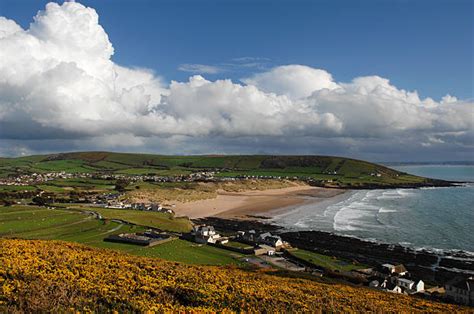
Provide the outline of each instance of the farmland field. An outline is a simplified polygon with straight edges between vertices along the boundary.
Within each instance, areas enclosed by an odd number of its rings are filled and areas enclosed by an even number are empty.
[[[302,259],[313,264],[330,270],[345,271],[350,271],[356,269],[364,268],[368,266],[360,264],[354,264],[350,262],[334,258],[330,256],[317,253],[300,249],[292,250],[291,249],[290,254]]]
[[[227,246],[242,249],[253,249],[253,246],[243,243],[234,241],[230,241],[224,245],[226,245]]]
[[[85,207],[72,207],[77,209],[94,211],[100,214],[103,218],[110,219],[118,219],[133,223],[138,225],[157,228],[166,231],[185,232],[190,231],[192,227],[190,222],[186,217],[179,218],[175,218],[172,214],[149,211],[143,211],[123,209],[116,209],[96,207],[91,208]]]
[[[243,264],[237,259],[242,256],[242,255],[225,250],[205,245],[195,243],[179,239],[175,239],[152,247],[143,247],[135,245],[100,241],[86,243],[95,247],[119,250],[131,254],[141,256],[159,258],[166,260],[198,265],[225,265],[232,264],[239,265]]]

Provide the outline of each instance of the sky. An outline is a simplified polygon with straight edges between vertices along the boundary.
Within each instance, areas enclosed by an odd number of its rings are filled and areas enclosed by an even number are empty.
[[[474,119],[473,90],[473,1],[409,1],[405,0],[351,1],[269,1],[265,0],[185,1],[131,1],[119,0],[83,1],[72,3],[20,0],[0,0],[0,48],[0,155],[9,156],[63,151],[94,150],[130,151],[169,154],[245,153],[341,155],[377,161],[474,160],[473,129]]]

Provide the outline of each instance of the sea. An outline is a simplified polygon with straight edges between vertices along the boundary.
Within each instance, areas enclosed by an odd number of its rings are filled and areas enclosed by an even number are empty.
[[[442,251],[461,250],[474,255],[474,183],[468,183],[455,187],[407,189],[370,190],[351,191],[335,199],[312,203],[308,202],[289,211],[273,218],[273,222],[290,230],[314,230],[325,231],[373,241],[399,244],[417,249],[426,249],[434,251]],[[474,182],[474,166],[448,165],[410,165],[391,167],[403,172],[433,178],[469,182]]]

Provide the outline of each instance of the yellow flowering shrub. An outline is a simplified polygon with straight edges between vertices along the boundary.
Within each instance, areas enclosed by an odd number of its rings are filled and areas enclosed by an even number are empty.
[[[402,295],[391,294],[348,285],[323,283],[304,279],[287,278],[260,271],[249,271],[226,267],[194,266],[156,259],[133,256],[107,250],[86,247],[82,245],[56,241],[0,239],[0,312],[11,311],[23,311],[27,312],[50,311],[70,312],[74,310],[102,312],[106,310],[116,310],[120,312],[140,311],[167,312],[171,311],[188,312],[216,311],[223,312],[241,311],[250,312],[313,312],[321,310],[339,312],[369,311],[374,312],[400,311],[409,312],[442,311],[446,312],[463,311],[467,309],[452,305],[437,303]]]

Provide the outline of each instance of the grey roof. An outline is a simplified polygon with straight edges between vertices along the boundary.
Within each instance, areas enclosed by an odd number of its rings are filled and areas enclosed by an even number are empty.
[[[403,278],[398,279],[399,282],[403,282],[409,284],[413,283],[414,285],[415,283],[415,282],[411,280]]]
[[[264,239],[268,237],[271,237],[272,235],[271,233],[267,232],[265,233],[263,233],[258,236],[263,239]]]

